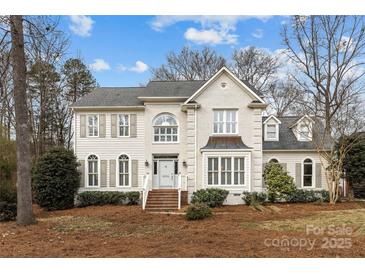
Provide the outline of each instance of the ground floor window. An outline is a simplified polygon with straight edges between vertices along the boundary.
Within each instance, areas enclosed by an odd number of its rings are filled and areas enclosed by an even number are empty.
[[[312,187],[313,185],[313,161],[310,159],[308,158],[304,160],[303,165],[303,187]]]
[[[222,157],[216,156],[218,157],[208,157],[208,167],[207,171],[208,181],[208,185],[245,185],[245,157]]]
[[[90,155],[87,160],[88,160],[88,186],[98,186],[98,157],[95,155]]]
[[[128,156],[123,154],[123,155],[120,156],[118,160],[119,160],[119,185],[122,186],[129,186],[129,158]]]

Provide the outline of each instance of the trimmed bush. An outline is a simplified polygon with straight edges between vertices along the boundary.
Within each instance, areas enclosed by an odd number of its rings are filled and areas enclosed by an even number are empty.
[[[79,207],[83,207],[97,205],[121,205],[128,204],[130,205],[135,204],[139,203],[140,192],[129,192],[107,191],[87,191],[79,194],[77,198],[77,204]]]
[[[77,169],[78,165],[76,157],[72,151],[61,148],[53,148],[40,157],[34,168],[33,175],[33,183],[35,196],[35,200],[40,206],[49,210],[58,210],[70,208],[74,207],[74,200],[79,184],[80,178],[80,174]]]
[[[301,203],[320,202],[328,202],[329,200],[329,195],[328,191],[324,190],[309,190],[297,189],[296,191],[287,197],[287,202],[292,203]]]
[[[15,183],[10,180],[5,180],[0,182],[0,202],[15,203],[17,202],[17,198],[16,187]]]
[[[242,194],[242,198],[247,205],[260,205],[265,203],[267,199],[267,194],[263,192],[243,192]]]
[[[132,205],[134,205],[139,204],[140,198],[140,193],[136,191],[131,191],[133,192],[126,192],[125,194],[127,198],[127,204]]]
[[[15,203],[10,203],[3,201],[1,202],[0,203],[0,222],[5,221],[11,221],[16,219],[17,211],[17,207]]]
[[[212,213],[210,208],[207,204],[203,203],[197,203],[189,205],[185,217],[188,220],[199,220],[212,216]]]
[[[267,188],[267,192],[268,198],[271,202],[279,201],[283,201],[287,200],[287,197],[293,194],[297,189],[294,183],[294,179],[285,172],[280,164],[276,163],[269,163],[265,165],[264,176],[264,180],[266,184]]]
[[[215,207],[222,206],[223,203],[226,199],[229,193],[229,191],[223,189],[215,188],[208,188],[206,189],[202,189],[197,191],[193,193],[191,201],[191,203],[204,203],[208,205],[210,207]]]

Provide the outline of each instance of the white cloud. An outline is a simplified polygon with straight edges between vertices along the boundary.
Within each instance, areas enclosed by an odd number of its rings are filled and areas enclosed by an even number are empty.
[[[207,15],[205,16],[158,16],[154,17],[154,19],[151,23],[151,28],[157,31],[161,31],[165,28],[180,22],[188,21],[192,21],[200,24],[203,26],[215,25],[216,24],[223,26],[231,27],[235,27],[238,21],[243,21],[251,19],[258,19],[264,22],[268,21],[272,16],[225,16],[223,15],[219,16],[215,16]]]
[[[198,44],[236,44],[237,42],[237,35],[226,33],[228,32],[213,30],[215,29],[202,30],[198,30],[194,28],[190,28],[185,32],[184,37],[188,40],[194,42]]]
[[[127,67],[123,65],[119,65],[117,68],[118,70],[122,72],[127,71],[135,72],[138,73],[142,73],[148,70],[149,68],[149,66],[143,62],[139,60],[137,61],[136,61],[135,65],[131,67]]]
[[[251,35],[255,38],[259,39],[263,37],[264,33],[265,32],[261,29],[256,29]]]
[[[70,16],[70,19],[71,23],[69,27],[71,31],[75,34],[83,37],[87,37],[91,35],[91,33],[94,22],[91,18],[90,16],[86,16],[82,15],[77,16],[73,15],[74,16]]]
[[[110,66],[105,60],[101,59],[94,59],[94,63],[90,64],[89,66],[91,70],[97,71],[101,71],[110,70]]]
[[[162,31],[166,28],[177,23],[182,22],[191,21],[201,26],[199,28],[191,27],[186,30],[184,37],[188,40],[198,44],[236,44],[238,36],[235,32],[236,30],[236,26],[239,21],[243,21],[255,18],[265,22],[270,19],[270,16],[156,16],[151,23],[151,28],[157,31]]]

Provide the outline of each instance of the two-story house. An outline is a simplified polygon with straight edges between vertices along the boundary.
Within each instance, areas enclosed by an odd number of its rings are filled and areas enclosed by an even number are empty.
[[[174,197],[185,200],[195,191],[202,188],[217,187],[229,190],[228,204],[243,203],[240,194],[244,191],[263,191],[265,187],[263,181],[263,165],[270,161],[278,161],[294,178],[298,188],[319,189],[326,187],[325,176],[319,157],[311,141],[313,120],[309,117],[262,117],[267,105],[254,88],[234,76],[227,68],[224,67],[207,81],[151,81],[144,87],[122,88],[98,88],[86,95],[73,105],[74,117],[74,150],[81,164],[80,168],[82,175],[80,191],[92,190],[99,191],[143,191],[143,207],[154,195],[160,194],[156,201],[162,201],[170,193]],[[172,206],[166,202],[165,207]],[[155,207],[163,208],[161,204]]]

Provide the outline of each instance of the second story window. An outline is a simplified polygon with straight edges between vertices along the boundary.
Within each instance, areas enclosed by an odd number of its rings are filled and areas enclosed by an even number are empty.
[[[266,127],[266,140],[277,140],[278,138],[278,134],[277,127],[278,129],[277,125],[273,124],[267,124]]]
[[[302,141],[310,141],[311,139],[311,135],[309,125],[305,124],[301,124],[299,128],[299,140]]]
[[[129,136],[129,115],[127,114],[120,114],[119,117],[119,136]]]
[[[214,119],[213,132],[216,134],[236,134],[237,132],[237,111],[235,110],[214,110]]]
[[[178,142],[178,125],[176,119],[172,115],[168,114],[161,114],[154,119],[153,125],[154,135],[153,140],[154,142],[165,143],[174,143]]]
[[[98,115],[89,115],[88,118],[88,136],[91,137],[97,137],[98,135],[98,129],[99,125],[98,120]]]

